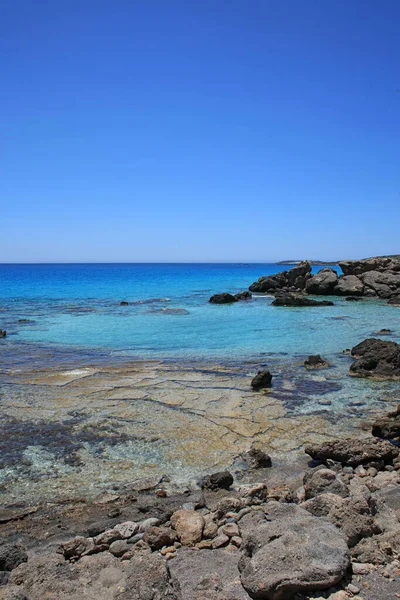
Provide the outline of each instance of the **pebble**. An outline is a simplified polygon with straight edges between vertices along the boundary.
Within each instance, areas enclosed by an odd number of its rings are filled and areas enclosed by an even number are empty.
[[[174,553],[169,553],[165,555],[165,559],[168,560],[172,559],[176,557],[176,552]]]
[[[355,595],[359,593],[360,592],[360,588],[351,583],[347,585],[346,590]]]
[[[158,526],[160,524],[160,520],[156,518],[152,517],[154,518],[149,518],[141,522],[139,526],[139,530],[140,532],[144,532],[148,529],[152,527]]]
[[[238,547],[240,547],[242,543],[242,538],[239,536],[235,536],[231,538],[231,543]]]
[[[222,527],[222,534],[231,538],[232,537],[238,536],[240,535],[238,525],[235,523],[232,522],[228,523]]]
[[[375,477],[376,476],[378,472],[376,468],[372,467],[371,466],[368,470],[368,475],[372,477]]]
[[[136,543],[143,538],[144,534],[145,533],[138,533],[136,534],[127,540],[129,544],[134,544]]]
[[[161,554],[164,555],[177,552],[175,546],[169,546],[161,549]]]
[[[229,542],[229,538],[227,535],[221,534],[212,540],[212,548],[214,549],[219,548],[225,545]]]
[[[357,563],[353,562],[352,564],[352,568],[353,574],[361,575],[370,573],[370,565],[366,563]]]
[[[361,465],[355,469],[356,474],[360,477],[365,477],[367,476],[367,472],[365,468]]]

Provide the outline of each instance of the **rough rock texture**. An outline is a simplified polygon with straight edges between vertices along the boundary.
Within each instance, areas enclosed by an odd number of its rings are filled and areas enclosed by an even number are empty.
[[[389,413],[384,417],[379,418],[373,423],[372,428],[372,435],[382,438],[389,439],[393,439],[400,438],[400,403],[396,410]]]
[[[395,306],[400,306],[400,295],[397,295],[392,297],[388,300],[388,304]]]
[[[332,306],[335,304],[330,301],[319,301],[308,298],[304,296],[298,296],[291,294],[285,294],[277,297],[272,303],[273,306],[289,306],[294,307],[327,306]]]
[[[229,471],[220,472],[214,473],[208,476],[204,477],[201,483],[202,487],[211,490],[215,491],[219,489],[229,489],[234,481],[233,477]]]
[[[357,276],[364,287],[363,294],[370,296],[377,296],[383,298],[389,298],[399,293],[400,289],[400,257],[376,257],[374,258],[357,261],[344,261],[339,264],[345,276]]]
[[[272,466],[271,457],[257,445],[258,444],[253,443],[252,447],[244,453],[243,457],[251,469],[268,468]]]
[[[205,522],[203,516],[194,510],[190,509],[182,509],[175,512],[171,517],[171,522],[181,543],[186,546],[192,546],[201,541]]]
[[[378,377],[383,378],[400,377],[400,345],[392,341],[387,341],[375,338],[370,338],[365,340],[351,349],[352,356],[358,359],[350,366],[350,374],[355,376],[366,377]]]
[[[237,302],[238,300],[236,297],[229,293],[221,293],[217,294],[214,294],[209,300],[210,303],[219,304],[225,304]]]
[[[252,294],[248,291],[241,291],[243,292],[236,293],[234,296],[234,297],[237,301],[246,300],[251,300],[252,298]]]
[[[339,462],[345,465],[355,466],[380,461],[389,463],[399,454],[399,450],[389,442],[372,438],[365,439],[347,438],[331,440],[319,444],[311,445],[305,447],[305,452],[310,455],[313,459],[324,462],[328,459]]]
[[[324,368],[329,366],[327,361],[324,359],[319,355],[311,355],[305,360],[304,365],[305,367],[310,369],[319,368]]]
[[[246,592],[241,584],[238,568],[238,553],[234,554],[221,549],[211,551],[207,550],[193,551],[182,549],[174,560],[169,563],[169,568],[174,589],[179,590],[178,600],[250,600],[250,596]]]
[[[323,468],[306,474],[304,480],[305,496],[307,500],[322,493],[330,493],[338,495],[342,497],[347,497],[349,493],[347,486],[341,481],[333,470]]]
[[[147,530],[144,534],[143,539],[153,550],[160,549],[164,546],[171,546],[176,540],[176,536],[175,532],[170,529],[166,527],[152,527]]]
[[[304,261],[288,271],[282,271],[274,275],[261,277],[259,280],[250,285],[249,290],[253,292],[266,293],[272,293],[283,288],[292,288],[299,291],[304,289],[307,280],[311,275],[311,266],[308,261]]]
[[[322,295],[328,295],[333,294],[336,285],[338,281],[338,276],[335,270],[329,268],[325,268],[327,269],[322,269],[315,275],[311,278],[307,280],[305,288],[307,293],[311,294]]]
[[[362,296],[364,289],[364,285],[358,277],[354,275],[346,275],[340,277],[334,291],[335,295],[339,295],[348,296],[350,295],[355,296]]]
[[[348,549],[343,536],[331,523],[313,516],[296,505],[271,502],[265,506],[265,512],[259,511],[247,514],[241,519],[241,529],[243,537],[242,556],[239,562],[242,584],[252,598],[265,598],[269,600],[285,600],[296,592],[305,593],[315,590],[327,588],[340,581],[345,574],[350,562]]]
[[[260,390],[258,389],[266,388],[271,386],[272,379],[272,375],[269,370],[263,369],[265,370],[259,370],[256,376],[252,379],[251,383],[251,387],[255,390]]]
[[[0,571],[11,571],[15,568],[22,563],[27,561],[28,557],[23,547],[17,544],[5,544],[0,546]]]
[[[345,275],[360,275],[369,271],[378,271],[383,272],[388,270],[398,272],[400,271],[400,257],[374,257],[368,259],[344,261],[339,262],[339,265]]]

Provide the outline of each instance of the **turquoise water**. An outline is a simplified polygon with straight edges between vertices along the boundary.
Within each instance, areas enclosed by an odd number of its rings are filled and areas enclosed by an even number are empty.
[[[308,308],[279,308],[271,306],[272,297],[255,296],[252,301],[220,306],[208,304],[208,299],[213,293],[225,291],[235,292],[246,289],[256,279],[285,268],[271,264],[91,264],[87,265],[0,265],[0,328],[8,330],[8,337],[0,343],[2,351],[19,342],[111,352],[115,356],[132,356],[136,358],[177,358],[250,359],[265,354],[279,354],[302,355],[311,353],[336,354],[385,327],[393,331],[391,339],[400,342],[400,309],[378,301],[365,300],[352,303],[336,297],[334,307]],[[130,302],[130,306],[120,306],[121,299]],[[20,324],[21,318],[29,321]]]

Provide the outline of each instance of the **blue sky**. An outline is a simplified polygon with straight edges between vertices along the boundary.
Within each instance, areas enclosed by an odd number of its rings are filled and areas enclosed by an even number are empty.
[[[99,0],[6,0],[2,5],[0,128],[0,183],[1,213],[0,262],[117,261],[270,261],[288,258],[329,259],[399,253],[400,197],[400,1],[394,0]]]

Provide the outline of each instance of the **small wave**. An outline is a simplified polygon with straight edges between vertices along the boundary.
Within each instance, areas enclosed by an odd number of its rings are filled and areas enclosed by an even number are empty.
[[[130,304],[134,305],[147,304],[157,303],[166,302],[170,302],[170,298],[151,298],[147,299],[142,299],[131,302]]]

